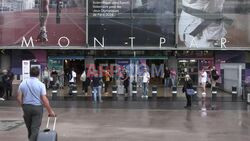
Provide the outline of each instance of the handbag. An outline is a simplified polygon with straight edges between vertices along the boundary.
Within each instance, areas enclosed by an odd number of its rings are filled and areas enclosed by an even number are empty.
[[[191,96],[195,94],[195,93],[194,89],[186,89],[187,96],[188,95],[190,95]]]
[[[206,84],[206,88],[210,88],[211,86],[211,82],[210,84],[207,80]]]

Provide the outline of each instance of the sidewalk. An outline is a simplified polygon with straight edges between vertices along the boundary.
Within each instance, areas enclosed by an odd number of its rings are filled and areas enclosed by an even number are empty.
[[[225,106],[238,107],[234,109],[226,108],[215,110],[200,111],[198,108],[193,110],[178,109],[183,106],[184,102],[148,102],[144,101],[138,102],[113,102],[109,101],[99,104],[93,104],[92,102],[72,101],[51,102],[58,116],[57,129],[59,141],[68,141],[72,140],[77,141],[129,141],[160,141],[164,140],[175,141],[237,141],[250,140],[249,130],[250,124],[249,114],[250,107],[238,102],[237,103],[225,102],[220,104]],[[0,132],[1,140],[15,141],[20,140],[21,141],[27,140],[26,138],[27,132],[22,117],[22,110],[16,105],[15,101],[7,101],[0,104]],[[41,129],[45,128],[47,113],[45,112]],[[116,106],[120,104],[120,108]],[[137,106],[141,104],[141,108]],[[178,107],[174,109],[170,107]],[[155,108],[149,108],[155,106]]]

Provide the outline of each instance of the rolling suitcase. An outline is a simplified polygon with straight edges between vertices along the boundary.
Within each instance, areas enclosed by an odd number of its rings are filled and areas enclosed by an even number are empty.
[[[50,119],[50,117],[48,117],[46,129],[43,129],[45,130],[39,132],[37,139],[37,141],[57,141],[57,132],[55,131],[56,123],[57,118],[55,116],[54,121],[54,123],[52,131],[49,127]]]

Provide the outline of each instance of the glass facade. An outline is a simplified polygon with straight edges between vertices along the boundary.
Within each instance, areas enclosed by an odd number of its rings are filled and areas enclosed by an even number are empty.
[[[191,48],[194,49],[211,49],[230,48],[235,49],[248,48],[250,43],[249,10],[250,5],[249,1],[245,0],[181,0],[177,1],[169,0],[49,0],[0,0],[0,48],[12,47],[16,48],[28,46],[43,47],[54,49],[66,47],[85,49],[89,47],[100,47],[120,49],[129,49],[135,47],[147,50],[149,47],[157,49],[162,48],[167,50],[172,48],[185,49]]]

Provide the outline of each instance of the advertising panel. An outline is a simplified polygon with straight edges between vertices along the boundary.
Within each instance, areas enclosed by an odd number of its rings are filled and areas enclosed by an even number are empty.
[[[180,0],[178,5],[179,9],[179,19],[178,24],[179,40],[178,47],[197,48],[231,48],[242,48],[249,47],[250,43],[250,28],[249,24],[250,18],[249,12],[250,12],[250,0]]]
[[[0,46],[16,46],[25,47],[30,46],[34,47],[39,46],[54,46],[58,47],[77,46],[85,46],[86,42],[85,28],[86,17],[85,13],[86,13],[85,7],[86,3],[85,0],[5,0],[0,1]]]
[[[121,46],[127,48],[134,47],[147,47],[151,46],[156,47],[174,47],[175,43],[175,1],[171,0],[110,0],[89,0],[89,44],[94,47],[99,46],[103,47],[110,46]]]

